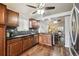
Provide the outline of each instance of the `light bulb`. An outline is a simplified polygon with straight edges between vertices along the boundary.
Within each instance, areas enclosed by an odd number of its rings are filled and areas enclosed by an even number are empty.
[[[44,12],[44,10],[38,10],[37,13],[39,14],[43,14]]]
[[[52,22],[55,23],[59,23],[56,21]]]

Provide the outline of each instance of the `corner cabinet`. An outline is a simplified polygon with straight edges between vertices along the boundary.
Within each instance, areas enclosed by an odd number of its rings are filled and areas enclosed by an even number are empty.
[[[19,18],[19,13],[13,11],[8,9],[7,12],[8,16],[7,14],[8,21],[7,19],[7,26],[10,27],[17,27],[18,26]]]

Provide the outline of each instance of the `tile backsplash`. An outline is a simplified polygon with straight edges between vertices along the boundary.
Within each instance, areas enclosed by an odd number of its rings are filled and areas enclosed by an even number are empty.
[[[34,33],[38,33],[38,32],[37,28],[36,30],[29,29],[28,31],[17,31],[17,29],[7,29],[7,34],[8,32],[10,36],[6,36],[8,37],[11,37],[11,35],[14,36],[20,35],[24,35]]]

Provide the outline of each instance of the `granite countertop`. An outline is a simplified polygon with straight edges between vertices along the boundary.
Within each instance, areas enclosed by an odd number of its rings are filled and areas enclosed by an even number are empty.
[[[11,37],[7,37],[7,39],[12,39],[22,37],[33,35],[37,34],[39,33],[33,33],[29,34],[19,35]]]
[[[24,34],[19,35],[21,34],[19,34],[12,37],[7,37],[8,40],[16,38],[24,37],[27,36],[34,35],[38,33],[28,33]],[[38,34],[46,34],[50,34],[48,33],[40,33]]]

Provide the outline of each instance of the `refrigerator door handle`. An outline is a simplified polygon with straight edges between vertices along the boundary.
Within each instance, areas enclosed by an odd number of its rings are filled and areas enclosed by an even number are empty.
[[[74,46],[76,44],[77,38],[78,27],[78,21],[77,10],[75,6],[72,10],[71,16],[70,19],[70,32],[71,42]],[[73,14],[73,10],[75,10],[76,14],[76,21],[75,19],[76,23],[75,25],[77,25],[76,27],[75,40],[73,39],[72,28],[72,20]]]

